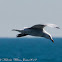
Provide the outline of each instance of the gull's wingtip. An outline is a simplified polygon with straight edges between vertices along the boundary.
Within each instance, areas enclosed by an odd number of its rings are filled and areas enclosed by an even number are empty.
[[[16,29],[12,29],[12,31],[16,31]]]
[[[59,29],[61,28],[57,27],[55,28]]]
[[[14,29],[11,30],[14,31]]]
[[[49,24],[45,24],[48,26],[54,28],[60,29],[60,27],[55,24],[47,23]]]

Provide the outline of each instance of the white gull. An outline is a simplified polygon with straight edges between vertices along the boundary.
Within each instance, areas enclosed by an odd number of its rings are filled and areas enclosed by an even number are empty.
[[[13,31],[17,31],[21,33],[16,36],[18,37],[22,37],[28,35],[34,36],[43,37],[49,39],[54,43],[54,40],[53,40],[51,35],[47,32],[45,31],[44,27],[49,26],[49,27],[53,27],[59,29],[60,29],[57,25],[53,24],[44,24],[46,25],[42,24],[38,24],[33,26],[32,27],[23,29],[24,30],[13,29]]]

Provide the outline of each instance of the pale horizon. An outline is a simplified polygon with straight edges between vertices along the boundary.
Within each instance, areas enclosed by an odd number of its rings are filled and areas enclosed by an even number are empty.
[[[62,28],[62,0],[0,0],[0,38],[3,37],[7,37],[11,38],[16,37],[16,35],[19,33],[17,32],[12,31],[12,29],[23,29],[25,27],[30,27],[36,24],[41,24],[50,23],[58,25],[61,29],[60,28],[60,30],[54,28],[46,27],[45,30],[53,36],[51,37],[62,37],[62,30],[61,26]]]

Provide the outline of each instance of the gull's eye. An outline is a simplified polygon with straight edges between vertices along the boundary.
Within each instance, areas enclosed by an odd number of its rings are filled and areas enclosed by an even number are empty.
[[[50,36],[49,35],[49,37],[50,37]]]

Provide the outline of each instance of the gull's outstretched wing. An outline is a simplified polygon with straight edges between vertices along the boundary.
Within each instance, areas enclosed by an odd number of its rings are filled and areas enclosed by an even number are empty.
[[[38,24],[31,27],[33,29],[42,29],[47,25],[40,24]]]
[[[38,24],[33,26],[30,28],[35,29],[42,29],[47,26],[55,28],[60,29],[57,25],[53,24]]]
[[[54,28],[61,29],[55,24],[47,24],[47,26]]]

